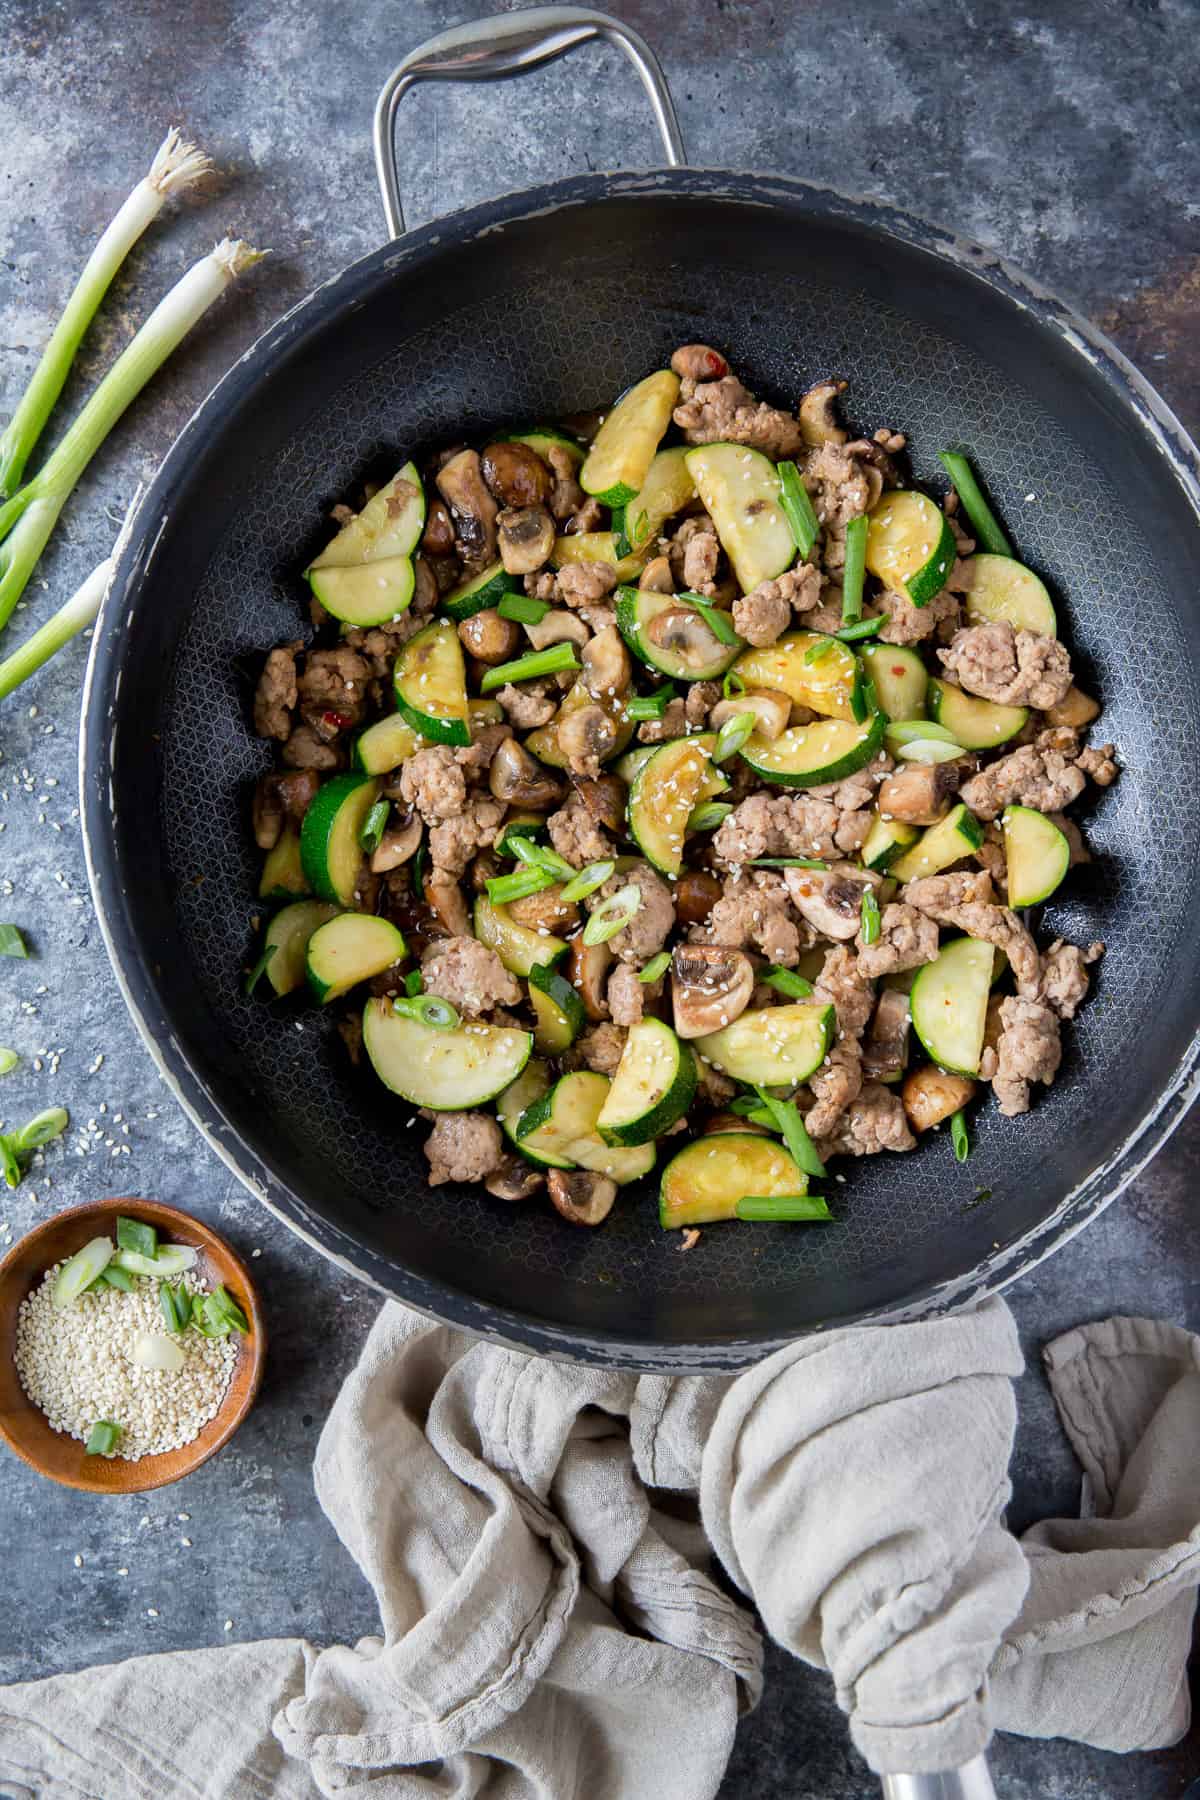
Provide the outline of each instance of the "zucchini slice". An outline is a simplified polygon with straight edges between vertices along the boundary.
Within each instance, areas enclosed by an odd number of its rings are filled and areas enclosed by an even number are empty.
[[[884,873],[907,850],[917,842],[921,834],[920,829],[894,819],[884,820],[876,810],[870,830],[860,853],[863,867]]]
[[[303,870],[300,849],[300,835],[291,824],[285,826],[276,845],[266,854],[258,890],[259,898],[273,900],[294,898],[308,895],[311,891]]]
[[[863,722],[870,713],[862,666],[853,651],[837,639],[806,631],[788,632],[768,647],[746,649],[736,662],[735,670],[749,688],[763,688],[785,693],[791,701],[828,717]],[[811,661],[806,659],[821,646],[819,654]]]
[[[394,668],[394,690],[397,710],[420,736],[430,741],[455,746],[468,746],[471,740],[463,652],[453,623],[440,619],[421,630],[403,646]]]
[[[542,1055],[559,1056],[574,1043],[586,1026],[587,1013],[579,994],[565,977],[543,963],[536,963],[529,969],[528,982],[529,999],[535,1016],[534,1046]]]
[[[626,581],[636,578],[647,561],[649,546],[637,552],[623,555],[619,549],[617,536],[612,530],[561,536],[556,538],[550,558],[551,566],[557,569],[571,562],[600,562],[612,564],[618,581]]]
[[[353,757],[355,767],[370,775],[382,775],[390,772],[427,745],[428,739],[416,732],[398,711],[381,719],[361,733],[355,743]],[[469,697],[468,702],[468,725],[472,738],[483,725],[502,721],[504,709],[489,697]]]
[[[273,953],[266,964],[266,977],[276,995],[281,997],[294,991],[305,982],[305,957],[308,941],[314,932],[338,914],[338,908],[328,902],[304,900],[283,907],[269,923],[264,940],[264,949],[272,949]]]
[[[965,613],[970,624],[998,621],[1009,623],[1016,630],[1025,629],[1047,636],[1057,636],[1056,612],[1045,585],[1035,573],[1011,557],[990,553],[978,553],[967,560],[971,575],[971,585],[965,596]]]
[[[680,379],[671,370],[658,370],[633,386],[618,399],[600,426],[579,474],[581,488],[605,504],[617,508],[637,496],[645,483],[660,441],[669,427],[680,389]]]
[[[426,501],[423,486],[415,463],[409,460],[339,532],[311,564],[308,573],[329,568],[352,568],[364,564],[408,557],[418,544],[426,520]]]
[[[415,571],[411,557],[398,556],[351,567],[336,566],[311,569],[308,573],[309,584],[314,595],[329,614],[346,624],[363,629],[397,619],[409,607],[415,587]]]
[[[617,590],[617,625],[630,649],[651,668],[677,680],[694,681],[717,678],[734,663],[743,647],[740,639],[732,645],[723,644],[708,625],[702,613],[677,596],[623,586]]]
[[[589,1071],[576,1071],[562,1077],[551,1090],[529,1107],[517,1122],[518,1146],[541,1156],[552,1156],[608,1176],[621,1186],[646,1174],[654,1165],[656,1154],[653,1143],[628,1146],[606,1144],[598,1133],[597,1122],[611,1086],[606,1077]]]
[[[646,763],[662,746],[651,743],[637,746],[620,757],[614,765],[615,772],[630,786]],[[702,801],[715,797],[728,789],[730,783],[720,766],[709,762],[697,799]],[[712,732],[690,734],[694,741],[711,750],[716,742],[717,733]],[[668,740],[675,743],[681,740]]]
[[[925,718],[928,677],[927,668],[919,654],[910,648],[875,642],[865,645],[860,653],[869,677],[874,684],[879,706],[890,720],[914,720]]]
[[[462,622],[482,610],[496,607],[505,595],[523,591],[519,577],[507,572],[498,560],[479,574],[451,590],[441,602],[441,609],[456,622]]]
[[[665,1133],[688,1110],[696,1090],[698,1074],[694,1053],[664,1022],[648,1017],[631,1026],[621,1058],[596,1122],[599,1134],[609,1145],[637,1145],[650,1142]]]
[[[762,740],[756,733],[742,746],[740,755],[763,779],[783,785],[814,786],[841,779],[867,764],[883,745],[886,722],[883,714],[875,714],[862,724],[827,717],[805,727],[791,727],[774,740]]]
[[[497,1116],[504,1134],[516,1150],[530,1161],[540,1166],[567,1168],[572,1166],[566,1158],[536,1151],[528,1142],[521,1143],[516,1136],[517,1123],[526,1109],[547,1092],[552,1084],[546,1062],[532,1055],[520,1075],[498,1098],[496,1105]]]
[[[950,731],[956,743],[966,749],[989,749],[1005,743],[1023,729],[1029,716],[1027,707],[1005,705],[967,694],[960,688],[939,678],[932,678],[929,684],[930,711],[934,720]]]
[[[1024,908],[1046,900],[1060,885],[1070,867],[1070,845],[1064,833],[1050,818],[1035,810],[1019,805],[1010,805],[1004,811],[1002,819],[1007,865],[1007,897],[1010,908]]]
[[[493,904],[484,893],[476,897],[474,913],[474,931],[477,939],[495,951],[504,967],[517,976],[528,977],[535,964],[551,968],[559,962],[568,949],[565,941],[553,935],[546,935],[512,920],[505,906]]]
[[[973,1077],[977,1074],[983,1045],[987,1005],[993,977],[994,948],[991,944],[962,936],[947,943],[934,961],[920,968],[910,993],[912,1024],[931,1059],[946,1071]]]
[[[917,843],[889,865],[888,874],[901,883],[936,874],[967,857],[974,855],[982,843],[984,835],[982,826],[963,802],[958,802],[944,820],[924,830]]]
[[[352,987],[384,971],[406,956],[406,945],[401,932],[385,918],[361,913],[343,913],[316,928],[308,942],[305,961],[309,985],[316,999],[323,1005],[338,999]]]
[[[946,516],[931,498],[915,490],[886,491],[870,511],[865,558],[866,566],[891,591],[905,593],[915,606],[924,606],[944,587],[957,556],[956,543]]]
[[[685,460],[687,452],[683,445],[657,452],[639,492],[614,514],[613,526],[621,556],[646,548],[658,535],[664,523],[695,497],[695,485]]]
[[[687,453],[687,465],[744,594],[766,580],[779,575],[793,563],[797,551],[792,531],[780,503],[780,480],[774,464],[762,453],[738,444],[714,443],[694,448]]]
[[[660,1223],[664,1229],[706,1225],[738,1217],[738,1203],[746,1196],[806,1195],[808,1178],[780,1143],[760,1134],[731,1132],[707,1134],[686,1145],[671,1161],[662,1173],[659,1201]]]
[[[837,1016],[832,1005],[809,1002],[798,1002],[744,1012],[740,1017],[717,1032],[697,1038],[694,1046],[698,1053],[734,1079],[747,1085],[794,1086],[806,1080],[822,1063],[832,1045]]]
[[[710,740],[705,745],[699,737],[675,739],[657,748],[639,769],[629,793],[628,814],[630,832],[653,867],[673,877],[681,871],[688,818],[700,799],[700,791],[711,765],[712,734],[704,734]]]
[[[530,732],[524,740],[526,748],[540,760],[550,766],[561,769],[567,767],[567,760],[559,747],[557,732],[559,720],[582,707],[592,703],[592,697],[578,679],[567,692],[555,717],[546,724]],[[614,701],[617,710],[612,713],[617,730],[613,748],[605,761],[610,761],[627,749],[636,729],[636,722],[626,718],[619,701]],[[609,711],[608,702],[599,702]]]
[[[525,432],[508,435],[495,441],[525,443],[544,459],[552,446],[567,451],[578,469],[586,453],[585,448],[575,438],[561,432],[553,427],[542,425]]]
[[[379,797],[380,781],[363,774],[348,773],[332,777],[322,785],[303,817],[300,840],[302,867],[312,893],[345,909],[352,909],[364,859],[359,832],[371,807]]]
[[[517,1077],[527,1063],[533,1046],[530,1032],[469,1021],[450,1031],[434,1029],[414,1018],[395,1013],[387,999],[373,998],[366,1003],[363,1021],[363,1044],[373,1069],[385,1086],[416,1106],[438,1111],[463,1111],[497,1098]]]

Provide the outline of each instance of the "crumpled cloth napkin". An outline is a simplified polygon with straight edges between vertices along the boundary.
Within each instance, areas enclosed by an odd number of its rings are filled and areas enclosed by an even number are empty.
[[[1045,1353],[1056,1402],[1084,1469],[1087,1517],[1036,1526],[1020,1544],[1003,1527],[1020,1355],[1009,1310],[995,1299],[968,1313],[897,1327],[853,1328],[801,1340],[737,1379],[641,1377],[550,1363],[478,1342],[390,1304],[383,1310],[322,1434],[314,1470],[320,1502],[377,1593],[382,1635],[323,1650],[293,1639],[149,1657],[0,1690],[0,1796],[14,1800],[307,1800],[365,1792],[384,1800],[707,1800],[718,1791],[738,1717],[759,1695],[762,1650],[753,1616],[712,1573],[708,1544],[779,1642],[832,1675],[856,1745],[877,1771],[937,1770],[970,1760],[995,1726],[1032,1735],[1065,1735],[1119,1750],[1172,1743],[1188,1724],[1185,1666],[1200,1568],[1200,1339],[1157,1322],[1122,1318],[1070,1332]]]

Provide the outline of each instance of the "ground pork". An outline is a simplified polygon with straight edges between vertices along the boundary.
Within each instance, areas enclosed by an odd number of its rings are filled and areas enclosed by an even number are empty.
[[[356,726],[363,720],[368,697],[367,690],[371,676],[368,663],[355,651],[343,645],[333,649],[310,652],[297,683],[298,702],[303,719],[326,741],[331,741],[341,732]]]
[[[423,622],[411,606],[397,618],[383,625],[366,629],[354,628],[345,631],[341,641],[343,646],[354,650],[367,663],[372,679],[390,683],[396,656],[404,643],[422,627]]]
[[[254,700],[254,724],[257,735],[286,742],[292,726],[291,714],[298,702],[296,655],[299,644],[274,648],[269,654],[258,682]]]
[[[587,1069],[610,1077],[614,1075],[622,1057],[626,1038],[626,1031],[617,1024],[606,1021],[589,1027],[584,1031],[563,1060],[565,1066]]]
[[[755,871],[727,880],[721,897],[713,906],[706,920],[691,932],[692,941],[730,948],[757,948],[772,962],[792,967],[813,936],[806,926],[802,931],[792,911],[783,879],[773,871]]]
[[[805,790],[805,797],[829,801],[841,813],[855,812],[870,808],[876,803],[878,786],[896,765],[886,752],[880,752],[868,765],[838,781],[814,786]]]
[[[552,845],[556,852],[577,869],[588,863],[609,857],[614,847],[578,791],[571,791],[561,809],[548,817],[547,826]]]
[[[1067,839],[1069,848],[1069,867],[1090,863],[1092,858],[1085,839],[1079,827],[1065,813],[1058,812],[1047,815]],[[989,832],[998,828],[989,825]]]
[[[640,981],[637,969],[632,964],[618,963],[613,969],[607,984],[606,997],[613,1024],[627,1028],[639,1023],[643,1016],[645,1002],[651,989]]]
[[[1086,967],[1103,955],[1104,945],[1099,941],[1092,942],[1085,950],[1058,938],[1043,955],[1038,1000],[1049,1008],[1061,1019],[1073,1019],[1088,990],[1090,979]]]
[[[996,889],[1003,892],[1007,886],[1007,861],[1005,841],[1001,827],[993,821],[985,825],[983,841],[976,853],[977,859],[989,875]]]
[[[993,1078],[993,1088],[1001,1113],[1007,1116],[1016,1116],[1030,1110],[1030,1084],[1036,1080],[1050,1086],[1061,1062],[1060,1020],[1049,1007],[1027,998],[1007,997],[1001,1003],[1000,1012],[1002,1028],[997,1047],[997,1065]]]
[[[833,1004],[837,1017],[835,1040],[828,1058],[809,1080],[814,1104],[804,1119],[813,1138],[829,1137],[846,1108],[857,1098],[862,1086],[861,1037],[875,1005],[872,983],[864,976],[853,953],[841,943],[828,953],[812,997],[817,1004]]]
[[[936,921],[910,904],[894,902],[885,906],[881,915],[879,936],[872,944],[864,944],[860,932],[857,941],[859,972],[867,978],[876,979],[887,974],[912,969],[933,961],[938,954],[939,934]]]
[[[1116,765],[1111,763],[1111,745],[1095,753],[1080,752],[1078,734],[1071,727],[1055,727],[1040,732],[1032,744],[1026,744],[983,768],[963,786],[960,797],[974,813],[986,822],[995,819],[1008,804],[1018,803],[1046,813],[1057,812],[1080,796],[1086,784],[1085,757],[1093,770],[1099,768],[1102,786],[1114,777],[1108,774],[1109,765],[1116,774]]]
[[[698,681],[689,684],[685,698],[685,721],[687,726],[692,728],[701,727],[706,724],[709,712],[722,699],[722,690],[718,683],[710,681]]]
[[[466,802],[466,779],[451,747],[443,745],[430,745],[411,756],[401,765],[399,776],[399,796],[408,807],[417,809],[428,826],[461,815]]]
[[[740,636],[753,646],[770,646],[792,624],[793,614],[808,614],[819,604],[822,578],[819,570],[811,563],[804,563],[772,579],[762,582],[748,594],[734,601],[732,609],[733,623]]]
[[[1037,992],[1040,972],[1040,957],[1030,933],[1012,911],[996,902],[991,879],[985,869],[937,875],[910,882],[901,891],[902,900],[945,925],[954,926],[973,938],[994,944],[1007,954],[1019,992],[1029,996]]]
[[[1115,760],[1115,747],[1111,742],[1104,745],[1084,748],[1080,753],[1078,759],[1078,767],[1100,787],[1106,787],[1112,784],[1119,772],[1119,766]]]
[[[566,563],[557,573],[555,580],[556,597],[565,605],[579,611],[592,603],[601,601],[618,585],[615,566],[605,562],[581,562]]]
[[[583,499],[566,523],[564,535],[577,535],[590,533],[599,529],[605,520],[605,512],[600,502],[589,495]]]
[[[495,951],[470,936],[457,936],[432,944],[422,959],[421,969],[425,990],[448,1001],[462,1012],[475,1016],[488,1012],[497,1006],[519,1005],[522,995],[518,983],[503,966]]]
[[[923,606],[918,607],[904,594],[887,589],[879,595],[876,611],[888,614],[888,622],[878,634],[878,641],[901,646],[912,646],[934,636],[943,641],[954,635],[960,623],[960,607],[957,598],[948,589],[944,589]]]
[[[709,346],[701,344],[690,344],[678,347],[671,357],[670,367],[681,379],[693,383],[716,380],[729,374],[729,364],[723,355]]]
[[[499,689],[496,696],[512,727],[518,730],[534,729],[546,724],[558,712],[559,694],[551,677],[515,685],[510,682]]]
[[[948,648],[937,651],[945,670],[968,692],[1003,705],[1027,705],[1042,711],[1060,702],[1073,682],[1068,652],[1056,638],[1026,630],[1015,631],[1005,620],[968,626],[956,632]]]
[[[332,771],[345,767],[346,753],[336,745],[325,741],[309,725],[300,725],[293,731],[282,749],[281,758],[284,764],[293,769],[310,769],[320,771]]]
[[[468,779],[486,777],[500,744],[513,736],[512,727],[506,723],[472,724],[472,741],[470,745],[455,747],[454,752],[456,762],[468,773]]]
[[[851,453],[847,446],[827,441],[805,455],[802,467],[805,486],[812,497],[817,518],[822,524],[844,539],[844,526],[853,518],[866,512],[882,492],[882,478],[872,466]]]
[[[430,1166],[428,1180],[431,1187],[450,1181],[467,1183],[483,1180],[500,1166],[504,1156],[500,1129],[495,1119],[481,1112],[446,1112],[438,1116],[424,1147]]]
[[[647,863],[638,861],[625,870],[616,873],[586,902],[590,910],[629,884],[638,888],[641,903],[638,911],[608,942],[613,953],[622,961],[640,967],[662,948],[675,923],[675,907],[670,887]]]
[[[716,592],[716,574],[721,547],[714,530],[702,529],[690,534],[683,551],[682,568],[683,583],[687,591],[708,595]]]
[[[428,836],[428,846],[431,860],[435,867],[456,878],[461,876],[478,850],[489,847],[494,843],[506,810],[504,804],[487,797],[471,797],[467,801],[461,814],[431,826]]]
[[[736,867],[767,856],[798,856],[830,861],[857,851],[865,840],[871,826],[871,812],[864,807],[839,808],[841,784],[835,784],[833,798],[814,797],[812,793],[773,796],[757,792],[739,804],[721,824],[711,844],[717,862]]]
[[[685,378],[679,405],[674,409],[674,421],[690,444],[732,441],[758,450],[775,461],[798,456],[804,445],[799,421],[788,414],[757,401],[737,378],[730,374],[712,381],[694,382]]]
[[[844,1154],[855,1156],[870,1156],[885,1150],[904,1152],[915,1148],[916,1140],[909,1128],[902,1103],[895,1090],[877,1082],[867,1081],[848,1105],[831,1132],[817,1142],[817,1149],[821,1155]]]

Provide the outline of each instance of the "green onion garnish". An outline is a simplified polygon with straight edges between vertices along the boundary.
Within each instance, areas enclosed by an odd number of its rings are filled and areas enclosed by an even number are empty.
[[[650,984],[658,981],[665,973],[671,962],[671,953],[664,949],[650,959],[639,973],[637,979],[644,984]]]
[[[1013,551],[1008,539],[985,497],[966,457],[960,453],[940,452],[939,457],[958,494],[960,502],[978,541],[987,552],[1012,557]]]
[[[805,978],[788,969],[773,964],[767,971],[759,976],[760,980],[785,996],[795,999],[804,999],[810,997],[814,991],[814,985]]]
[[[607,941],[624,928],[641,909],[642,898],[639,886],[630,882],[601,902],[592,913],[583,932],[583,943],[590,947]]]
[[[859,620],[838,630],[834,635],[839,641],[849,643],[876,637],[888,622],[887,615],[877,615]]]
[[[832,1216],[823,1196],[817,1193],[773,1196],[744,1196],[737,1201],[736,1215],[739,1220],[778,1222],[831,1220]]]
[[[643,720],[662,719],[669,702],[677,696],[674,683],[667,681],[650,695],[634,695],[625,702],[625,713],[628,720]]]
[[[830,636],[823,636],[806,650],[804,654],[804,663],[813,664],[828,656],[837,646],[837,640]]]
[[[572,865],[550,847],[539,843],[523,834],[510,833],[506,839],[506,852],[531,868],[545,871],[557,880],[570,880],[576,873]]]
[[[947,727],[925,720],[890,721],[886,728],[886,738],[889,749],[915,741],[938,740],[957,745],[957,740]]]
[[[563,887],[560,898],[565,902],[572,903],[585,898],[604,884],[615,871],[615,861],[611,859],[602,859],[587,865]]]
[[[821,1177],[825,1175],[825,1167],[812,1142],[800,1113],[793,1102],[775,1099],[762,1087],[756,1085],[754,1090],[763,1106],[775,1119],[775,1127],[782,1135],[797,1166],[807,1175]]]
[[[58,1107],[43,1110],[12,1136],[13,1146],[18,1155],[30,1153],[61,1136],[69,1124],[69,1114],[64,1108]]]
[[[488,878],[486,883],[489,900],[495,905],[502,905],[530,896],[557,884],[559,878],[542,868],[524,867],[510,874]]]
[[[688,832],[707,832],[720,826],[733,810],[732,804],[715,801],[701,803],[688,817],[686,828]]]
[[[230,1326],[241,1335],[247,1335],[249,1331],[249,1321],[244,1311],[222,1284],[218,1284],[206,1298],[206,1310],[211,1314],[218,1313],[227,1320]]]
[[[722,693],[724,699],[735,698],[746,691],[746,684],[744,680],[734,667],[725,672],[722,682]]]
[[[419,970],[413,970],[406,974],[404,978],[405,995],[410,998],[419,995],[423,992],[423,978]]]
[[[578,670],[580,666],[572,642],[562,642],[541,651],[532,652],[513,661],[490,668],[485,673],[480,684],[480,692],[484,695],[508,684],[528,680],[569,670]]]
[[[165,1322],[169,1331],[176,1334],[186,1330],[191,1317],[193,1305],[192,1296],[186,1289],[164,1283],[159,1286],[158,1295],[160,1307]]]
[[[756,729],[758,714],[749,710],[728,719],[720,728],[712,752],[712,761],[719,764],[736,754]]]
[[[114,1264],[110,1264],[97,1279],[98,1284],[109,1286],[118,1290],[128,1292],[133,1291],[135,1284],[134,1279],[128,1272]]]
[[[129,1250],[152,1259],[157,1255],[158,1235],[155,1227],[138,1220],[122,1216],[117,1218],[116,1231],[116,1240],[119,1248]]]
[[[359,833],[359,845],[368,855],[372,855],[379,846],[390,815],[390,801],[381,798],[371,806],[362,823]]]
[[[23,959],[27,958],[28,952],[21,932],[18,927],[10,923],[0,923],[0,956],[4,956]]]
[[[723,644],[730,647],[738,646],[742,642],[733,626],[728,613],[714,606],[702,596],[686,590],[675,596],[676,600],[689,606],[700,613],[711,632]]]
[[[894,754],[901,760],[926,765],[942,763],[957,759],[963,753],[961,745],[949,744],[941,740],[923,739],[899,745]]]
[[[961,1163],[967,1160],[971,1152],[969,1133],[963,1112],[959,1109],[950,1117],[951,1133],[956,1160]]]
[[[0,1134],[0,1169],[9,1188],[15,1188],[20,1184],[22,1172],[10,1138]]]
[[[109,1455],[113,1453],[121,1435],[122,1427],[113,1421],[101,1420],[94,1423],[89,1433],[85,1446],[85,1455]]]
[[[796,464],[785,459],[776,466],[780,482],[780,504],[789,524],[802,561],[807,558],[819,534],[820,526],[810,497],[801,480]]]
[[[57,1308],[63,1308],[74,1303],[108,1266],[114,1256],[114,1244],[108,1237],[97,1237],[86,1244],[63,1264],[56,1277],[51,1293],[51,1304]]]
[[[842,591],[843,595],[842,627],[850,627],[861,620],[866,548],[869,522],[865,514],[850,520],[846,529]]]
[[[502,618],[525,624],[539,624],[551,608],[548,603],[533,597],[519,594],[505,594],[499,602],[496,610]]]
[[[753,859],[751,865],[756,867],[785,868],[795,867],[819,871],[828,871],[829,863],[818,859],[778,857]]]
[[[426,1026],[439,1031],[448,1031],[457,1028],[460,1023],[460,1016],[454,1005],[441,997],[431,994],[420,994],[413,996],[398,996],[392,999],[392,1010],[400,1015],[412,1018]]]
[[[0,1050],[0,1076],[6,1075],[14,1070],[21,1060],[18,1052],[3,1046]]]
[[[861,900],[860,915],[861,920],[860,933],[863,946],[868,945],[878,940],[881,929],[881,916],[877,898],[873,889],[869,887],[864,889]]]
[[[267,944],[247,976],[243,990],[248,998],[253,995],[259,981],[265,973],[272,958],[279,947],[275,944]]]

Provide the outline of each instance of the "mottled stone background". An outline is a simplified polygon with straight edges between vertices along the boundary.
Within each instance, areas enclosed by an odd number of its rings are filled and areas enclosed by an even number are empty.
[[[0,1038],[26,1057],[0,1098],[10,1121],[55,1101],[71,1108],[77,1130],[20,1191],[0,1202],[5,1241],[52,1208],[113,1191],[160,1195],[216,1223],[256,1261],[274,1333],[264,1398],[232,1447],[191,1481],[147,1500],[87,1500],[39,1481],[12,1457],[0,1459],[0,1513],[6,1550],[0,1680],[16,1680],[145,1651],[281,1633],[344,1641],[375,1627],[367,1590],[316,1508],[308,1473],[317,1430],[378,1304],[293,1240],[237,1186],[166,1099],[122,1009],[88,902],[75,811],[75,742],[84,645],[74,646],[0,714],[0,914],[25,928],[37,954],[0,971]],[[783,171],[901,202],[1006,253],[1109,328],[1194,428],[1200,425],[1200,260],[1195,0],[1042,0],[1039,5],[757,0],[612,0],[660,49],[694,162]],[[380,241],[382,222],[370,159],[370,109],[385,72],[414,43],[470,12],[435,0],[319,5],[289,0],[34,5],[0,0],[0,418],[16,398],[87,250],[170,122],[186,126],[225,171],[215,198],[178,208],[137,251],[92,334],[63,406],[65,418],[170,281],[224,230],[246,235],[275,254],[201,330],[123,422],[68,510],[15,627],[24,636],[107,550],[123,507],[217,375],[293,299]],[[1038,1346],[1076,1321],[1126,1310],[1200,1324],[1200,1225],[1194,1200],[1200,1133],[1196,1120],[1121,1201],[1012,1294],[1032,1365],[1023,1381],[1013,1523],[1077,1506],[1077,1475],[1038,1368]],[[414,224],[491,193],[585,168],[646,165],[658,155],[644,106],[616,55],[593,47],[512,87],[422,91],[403,107],[399,137],[406,203]],[[774,1654],[766,1700],[743,1728],[724,1792],[764,1800],[848,1800],[877,1790],[851,1750],[823,1677]],[[992,1757],[1007,1800],[1148,1800],[1180,1794],[1200,1769],[1198,1733],[1155,1756],[1124,1760],[1068,1745],[999,1740]]]

